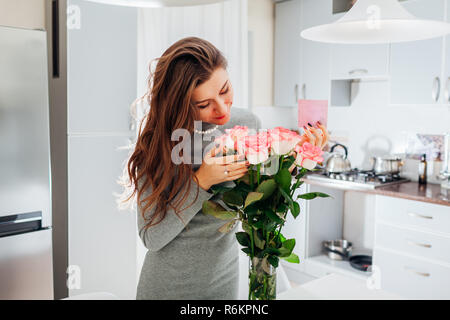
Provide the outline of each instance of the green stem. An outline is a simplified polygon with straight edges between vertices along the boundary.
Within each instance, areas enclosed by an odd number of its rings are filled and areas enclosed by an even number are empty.
[[[253,227],[251,227],[250,237],[251,241],[251,248],[252,256],[249,258],[253,259],[254,255],[254,244]]]
[[[260,182],[260,172],[261,164],[258,164],[257,167],[257,183],[259,186]]]
[[[253,191],[254,186],[253,183],[253,168],[251,167],[249,171],[250,175],[249,174],[250,182],[251,190]]]

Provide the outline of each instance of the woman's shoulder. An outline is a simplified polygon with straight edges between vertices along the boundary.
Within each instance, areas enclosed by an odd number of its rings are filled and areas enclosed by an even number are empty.
[[[224,126],[227,128],[231,128],[235,126],[236,125],[242,126],[246,126],[251,129],[256,129],[256,130],[260,129],[261,125],[260,119],[252,112],[250,110],[242,108],[234,107],[233,106],[230,110],[230,118],[229,122]]]

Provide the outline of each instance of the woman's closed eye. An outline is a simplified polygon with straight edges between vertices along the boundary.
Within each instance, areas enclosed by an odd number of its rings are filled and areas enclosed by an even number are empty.
[[[210,105],[209,103],[205,105],[197,106],[201,109],[203,109],[209,106]],[[227,87],[227,88],[224,92],[220,93],[222,95],[228,93],[229,89],[229,87]]]

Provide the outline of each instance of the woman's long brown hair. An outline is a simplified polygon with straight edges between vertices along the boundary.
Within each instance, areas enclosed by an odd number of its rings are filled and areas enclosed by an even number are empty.
[[[214,45],[207,41],[196,37],[189,37],[180,40],[169,47],[158,60],[154,73],[150,70],[147,97],[150,109],[145,119],[145,125],[143,130],[141,121],[135,148],[130,157],[127,164],[127,172],[133,191],[126,201],[131,200],[137,193],[137,205],[142,208],[142,216],[148,221],[146,229],[161,222],[166,215],[169,206],[182,221],[180,214],[181,206],[186,202],[193,178],[198,183],[190,164],[183,164],[175,165],[171,159],[172,150],[177,142],[170,139],[173,131],[180,128],[188,129],[191,134],[194,130],[194,121],[198,119],[197,108],[192,100],[193,92],[196,87],[208,80],[217,68],[227,68],[227,61],[223,55]],[[143,192],[151,186],[151,192],[147,197],[142,199]],[[147,218],[145,213],[154,207],[154,214]],[[198,188],[194,202],[198,198]]]

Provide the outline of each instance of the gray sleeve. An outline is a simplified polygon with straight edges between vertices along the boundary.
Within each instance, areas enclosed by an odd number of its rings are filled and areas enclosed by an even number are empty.
[[[173,240],[185,227],[184,221],[187,225],[191,219],[201,210],[203,202],[213,197],[213,193],[206,191],[200,187],[198,187],[198,198],[190,207],[180,212],[183,222],[170,207],[167,211],[165,218],[159,223],[149,228],[145,228],[146,223],[142,215],[142,210],[138,203],[137,208],[137,219],[139,235],[145,247],[151,251],[157,251],[161,249]],[[197,183],[192,181],[186,202],[182,204],[183,208],[190,205],[193,201],[197,193]],[[147,210],[146,215],[147,218],[154,214],[154,207],[150,210]],[[146,189],[143,193],[143,199],[148,196],[151,190]],[[180,196],[184,196],[184,192],[180,192]]]

